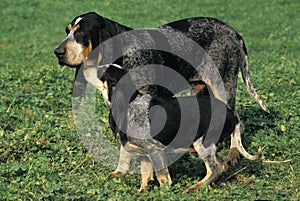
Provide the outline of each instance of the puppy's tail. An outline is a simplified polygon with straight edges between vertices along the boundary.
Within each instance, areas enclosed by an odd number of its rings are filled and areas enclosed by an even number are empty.
[[[244,52],[244,61],[242,66],[241,67],[242,76],[243,80],[246,85],[248,91],[252,98],[259,104],[262,109],[268,113],[270,113],[270,112],[266,106],[260,98],[255,89],[252,83],[250,76],[249,68],[248,67],[248,63],[247,50],[244,42],[241,36],[238,37],[240,37],[240,41]]]
[[[239,122],[236,126],[234,133],[234,139],[236,147],[241,155],[242,155],[247,159],[253,161],[260,159],[262,152],[262,150],[260,146],[256,155],[252,155],[247,152],[243,146],[241,139],[241,131],[240,124]]]

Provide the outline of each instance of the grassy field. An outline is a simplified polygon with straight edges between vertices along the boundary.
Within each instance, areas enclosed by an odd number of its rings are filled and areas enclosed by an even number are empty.
[[[230,1],[164,0],[96,1],[91,2],[56,0],[51,1],[27,0],[14,1],[1,0],[0,67],[0,200],[226,200],[297,200],[300,196],[300,86],[300,28],[300,4],[298,0],[278,1]],[[241,158],[238,166],[232,167],[211,187],[205,187],[186,195],[182,194],[183,190],[203,177],[206,171],[201,161],[188,155],[170,167],[174,183],[170,189],[159,188],[157,183],[152,184],[149,191],[137,193],[140,182],[140,175],[134,174],[113,178],[109,175],[112,170],[99,164],[85,149],[77,135],[72,116],[72,100],[70,94],[72,85],[74,70],[59,66],[52,51],[65,35],[64,28],[72,18],[87,11],[95,11],[108,18],[134,28],[151,28],[175,20],[195,16],[208,16],[218,18],[230,24],[242,35],[248,48],[251,76],[257,91],[271,111],[270,115],[265,114],[249,96],[243,83],[239,80],[237,102],[239,113],[246,127],[246,134],[244,138],[245,147],[252,153],[260,146],[264,147],[262,161],[250,162]],[[101,117],[105,123],[107,112],[103,109]],[[229,146],[222,146],[221,152],[225,154]]]

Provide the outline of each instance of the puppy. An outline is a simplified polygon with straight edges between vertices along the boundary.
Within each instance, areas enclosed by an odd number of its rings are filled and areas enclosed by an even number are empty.
[[[126,78],[128,71],[121,68],[116,65],[99,66],[97,71],[99,80],[103,82],[108,94],[108,98],[111,103],[109,119],[112,130],[120,135],[121,144],[128,153],[141,155],[141,168],[142,180],[140,190],[144,189],[153,178],[153,169],[161,187],[166,183],[171,184],[172,182],[165,159],[164,150],[168,148],[177,149],[179,148],[195,150],[200,158],[204,161],[207,171],[206,176],[199,182],[185,190],[185,193],[211,183],[217,179],[219,175],[227,170],[227,164],[217,153],[217,143],[234,132],[238,132],[240,128],[239,120],[229,108],[221,101],[211,96],[207,96],[201,95],[172,98],[168,97],[163,98],[155,97],[145,93],[141,90],[137,89],[132,85],[131,80]],[[183,124],[184,132],[179,132]],[[163,112],[156,107],[163,109]],[[164,124],[160,123],[163,119]],[[182,112],[183,107],[186,110]],[[166,118],[163,118],[164,114]]]

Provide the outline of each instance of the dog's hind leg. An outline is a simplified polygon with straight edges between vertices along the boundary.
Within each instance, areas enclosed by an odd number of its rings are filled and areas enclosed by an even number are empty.
[[[224,159],[224,160],[226,163],[230,162],[230,164],[234,166],[238,164],[238,159],[240,155],[240,154],[237,148],[236,137],[237,136],[236,133],[241,133],[241,126],[240,128],[239,126],[237,131],[237,126],[234,131],[231,135],[231,140],[230,149],[227,155]],[[239,118],[237,114],[235,115]],[[238,123],[241,124],[241,123],[242,122]]]
[[[232,133],[231,136],[231,142],[230,149],[227,156],[224,159],[224,160],[226,163],[230,162],[230,164],[234,166],[238,164],[239,152],[237,148],[236,141],[235,143],[236,139],[234,137],[234,133]]]
[[[213,144],[206,148],[203,146],[202,142],[202,138],[200,138],[193,143],[193,145],[200,157],[204,162],[206,167],[207,173],[205,177],[202,180],[190,187],[185,190],[184,193],[187,193],[191,191],[212,183],[216,180],[218,179],[219,175],[220,175],[227,170],[227,165],[220,156],[217,155],[216,151],[217,149],[215,145]]]
[[[225,161],[228,162],[228,161],[232,161],[232,150],[237,151],[243,156],[247,159],[253,161],[257,160],[260,158],[262,150],[261,149],[261,148],[258,149],[258,153],[256,155],[252,155],[248,153],[245,149],[242,144],[241,137],[241,131],[240,124],[239,122],[236,126],[234,131],[232,135],[231,148],[229,154],[225,157]]]

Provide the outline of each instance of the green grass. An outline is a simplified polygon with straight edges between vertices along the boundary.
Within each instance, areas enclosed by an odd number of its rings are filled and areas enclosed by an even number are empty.
[[[300,196],[300,127],[300,72],[299,62],[300,20],[300,4],[298,0],[282,1],[207,1],[159,0],[133,1],[75,1],[1,0],[0,66],[0,182],[0,200],[198,200],[256,200],[260,199],[275,200],[297,200]],[[242,158],[238,166],[232,167],[211,187],[205,187],[187,195],[182,194],[183,190],[199,180],[206,173],[202,162],[188,155],[170,167],[174,183],[170,190],[158,187],[156,182],[151,187],[151,191],[136,193],[140,183],[140,175],[129,175],[113,178],[109,175],[112,170],[96,162],[87,152],[78,137],[72,117],[72,100],[70,95],[74,71],[66,67],[59,66],[53,53],[53,49],[64,37],[64,28],[73,17],[88,11],[95,11],[104,16],[134,28],[148,28],[179,19],[194,16],[209,16],[218,18],[232,25],[244,38],[248,49],[251,75],[256,89],[271,110],[271,115],[266,115],[249,96],[243,84],[240,80],[237,100],[238,110],[246,128],[244,143],[248,150],[253,153],[260,146],[264,147],[262,160],[258,162],[250,162]],[[105,122],[106,112],[100,103],[101,118]],[[228,144],[222,147],[221,152],[225,153],[228,149]]]

